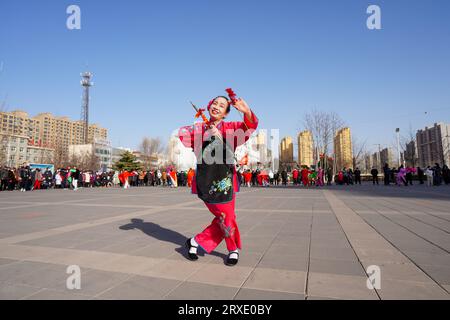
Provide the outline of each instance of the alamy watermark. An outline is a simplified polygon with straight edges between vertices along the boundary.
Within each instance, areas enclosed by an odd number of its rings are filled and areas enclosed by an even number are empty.
[[[66,21],[66,25],[69,30],[81,30],[81,8],[77,5],[69,5],[66,10],[66,13],[69,14]],[[381,10],[380,6],[376,5],[369,5],[367,8],[366,13],[370,15],[366,21],[366,25],[369,30],[382,30],[381,23]]]
[[[279,169],[278,158],[272,155],[271,159],[267,159],[267,150],[273,151],[278,149],[279,143],[279,129],[259,129],[256,135],[255,129],[237,128],[225,129],[223,134],[214,136],[212,130],[204,130],[202,123],[197,123],[192,126],[186,126],[174,131],[174,135],[180,140],[184,146],[192,149],[197,159],[197,164],[205,163],[206,164],[239,164],[236,151],[240,147],[245,149],[242,155],[250,156],[258,162],[273,162],[273,168]]]
[[[370,5],[367,9],[366,13],[371,15],[367,18],[366,24],[368,29],[371,30],[380,30],[381,28],[381,8],[377,5]]]
[[[369,276],[366,282],[366,285],[368,289],[373,290],[375,289],[380,290],[381,288],[381,271],[379,266],[377,265],[372,265],[368,266],[366,271]]]
[[[66,13],[70,15],[67,19],[66,21],[66,25],[69,30],[75,30],[73,29],[80,30],[81,28],[81,10],[79,6],[75,5],[71,5],[67,7],[66,12]]]
[[[79,266],[77,265],[71,265],[67,267],[66,272],[66,273],[71,275],[66,279],[66,288],[69,290],[75,290],[73,289],[80,290],[81,288],[81,270]]]

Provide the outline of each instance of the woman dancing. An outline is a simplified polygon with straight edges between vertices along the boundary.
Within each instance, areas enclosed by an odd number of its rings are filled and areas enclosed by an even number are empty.
[[[232,266],[237,264],[241,247],[241,241],[235,213],[235,192],[239,192],[239,187],[234,158],[235,148],[248,140],[252,132],[257,128],[258,119],[245,101],[237,98],[231,90],[227,89],[230,99],[224,96],[219,96],[210,101],[207,108],[210,117],[209,121],[203,114],[201,109],[196,115],[202,115],[204,122],[180,128],[179,137],[184,146],[192,148],[197,158],[197,166],[192,185],[192,193],[197,194],[209,210],[215,217],[208,227],[194,237],[187,240],[186,245],[189,251],[187,256],[192,260],[198,260],[197,251],[199,246],[208,253],[212,252],[224,238],[229,252],[226,264]],[[223,121],[230,111],[231,105],[244,114],[243,122],[227,122]]]

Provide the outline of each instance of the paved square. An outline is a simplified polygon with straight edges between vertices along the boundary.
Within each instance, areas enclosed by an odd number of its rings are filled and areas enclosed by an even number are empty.
[[[199,199],[186,188],[143,187],[128,189],[82,189],[76,192],[65,190],[40,190],[32,192],[0,192],[0,299],[280,299],[450,299],[450,186],[428,187],[417,185],[412,187],[376,186],[367,184],[360,186],[335,186],[323,188],[243,188],[237,199],[237,216],[243,242],[241,258],[237,266],[229,267],[224,264],[227,252],[223,242],[212,255],[202,254],[197,262],[186,260],[184,245],[186,239],[201,231],[213,218]],[[75,264],[81,268],[81,289],[69,290],[66,284],[68,278],[67,267]],[[380,267],[380,289],[371,290],[366,287],[372,265]]]

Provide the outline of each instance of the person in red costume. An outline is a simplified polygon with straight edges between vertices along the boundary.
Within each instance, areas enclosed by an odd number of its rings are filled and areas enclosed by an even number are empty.
[[[219,96],[210,101],[207,109],[210,117],[209,121],[179,128],[179,137],[184,146],[192,148],[197,158],[197,166],[192,184],[192,193],[197,194],[209,210],[215,217],[208,227],[194,237],[187,240],[188,256],[191,260],[198,260],[197,250],[199,246],[208,253],[212,252],[224,238],[229,254],[225,264],[232,266],[237,264],[239,256],[239,251],[242,247],[241,240],[235,213],[235,193],[239,191],[239,187],[234,158],[234,152],[236,147],[246,142],[258,124],[258,119],[245,101],[232,97],[232,101],[223,96]],[[231,105],[244,114],[243,122],[224,122],[225,117],[229,114]],[[229,161],[230,157],[234,161]]]
[[[248,187],[251,187],[251,182],[252,174],[250,170],[248,170],[243,174],[244,176],[245,185]]]
[[[195,174],[195,171],[191,168],[190,168],[187,175],[187,183],[188,187],[192,187],[192,181]]]
[[[298,168],[295,168],[292,173],[293,178],[293,182],[295,186],[296,185],[298,184],[298,180],[299,172],[297,169]]]
[[[172,182],[171,187],[176,188],[178,187],[177,174],[177,172],[172,168],[169,173],[169,178],[170,176],[171,182]]]
[[[123,188],[126,189],[130,188],[129,181],[129,177],[134,175],[134,173],[130,173],[129,171],[125,170],[119,175],[119,178],[121,181],[123,185]],[[122,176],[122,179],[120,179],[120,176]]]
[[[309,174],[312,172],[308,169],[309,168],[305,166],[301,171],[302,182],[305,187],[309,185]]]

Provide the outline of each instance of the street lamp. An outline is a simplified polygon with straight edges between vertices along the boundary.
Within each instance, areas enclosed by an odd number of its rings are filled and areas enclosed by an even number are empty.
[[[396,128],[397,137],[397,141],[398,157],[398,167],[399,169],[401,164],[400,148],[400,142],[399,133],[400,129],[398,128]]]

